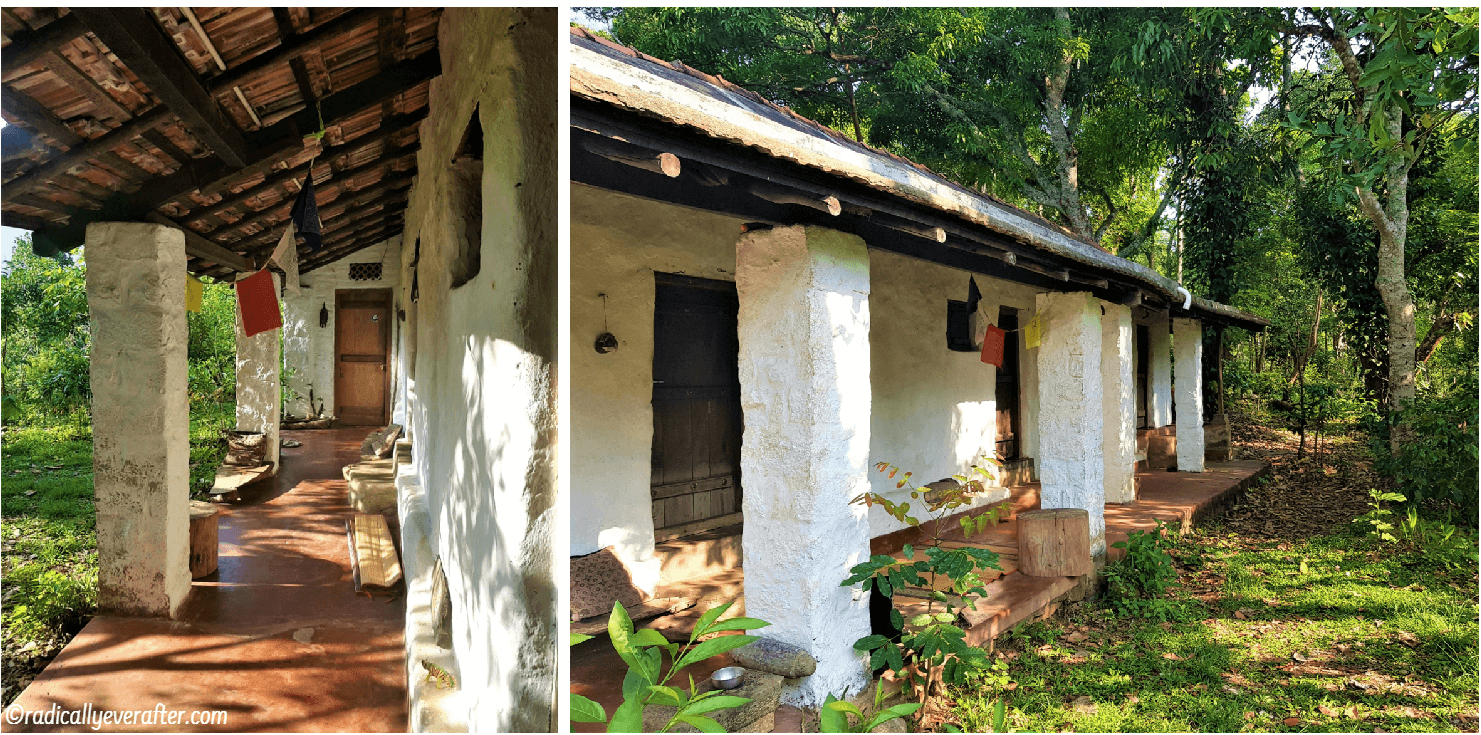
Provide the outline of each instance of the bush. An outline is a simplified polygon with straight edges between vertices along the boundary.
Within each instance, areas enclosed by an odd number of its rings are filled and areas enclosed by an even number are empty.
[[[1478,407],[1474,393],[1459,392],[1446,398],[1420,396],[1399,418],[1407,422],[1413,431],[1411,441],[1399,456],[1391,456],[1385,446],[1375,452],[1379,470],[1394,480],[1397,489],[1413,501],[1435,501],[1454,504],[1460,508],[1462,517],[1476,518],[1478,509]],[[1381,436],[1380,441],[1386,444],[1387,438]]]
[[[1117,542],[1111,546],[1127,551],[1124,557],[1106,568],[1105,573],[1110,601],[1123,615],[1159,606],[1144,603],[1161,600],[1177,576],[1170,553],[1175,544],[1170,524],[1159,520],[1157,529],[1150,531],[1133,531],[1127,541]]]

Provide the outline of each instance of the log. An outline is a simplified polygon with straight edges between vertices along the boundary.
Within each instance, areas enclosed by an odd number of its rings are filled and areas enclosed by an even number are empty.
[[[1093,572],[1090,550],[1088,510],[1073,508],[1030,510],[1017,515],[1019,552],[1018,567],[1021,573],[1037,577],[1081,576]]]
[[[200,501],[191,501],[190,508],[189,539],[189,565],[192,578],[199,579],[215,572],[218,566],[219,508],[209,503]]]

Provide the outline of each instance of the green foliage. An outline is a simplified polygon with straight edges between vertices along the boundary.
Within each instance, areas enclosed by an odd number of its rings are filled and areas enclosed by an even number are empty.
[[[704,715],[720,710],[738,707],[750,702],[747,698],[726,695],[717,690],[699,693],[692,679],[688,689],[667,685],[674,674],[691,665],[758,640],[757,635],[714,635],[722,632],[752,630],[770,625],[764,621],[745,617],[719,620],[734,603],[729,603],[707,610],[696,623],[687,644],[670,643],[657,631],[650,629],[634,630],[632,621],[620,603],[615,603],[608,622],[608,634],[618,655],[629,667],[623,682],[623,702],[609,717],[599,703],[578,694],[571,694],[571,718],[573,722],[606,723],[608,732],[643,732],[643,711],[650,706],[672,706],[677,710],[659,732],[667,732],[682,722],[704,732],[723,732],[718,723]],[[572,635],[571,646],[591,638]],[[668,654],[668,667],[664,667],[664,652]]]
[[[823,706],[819,712],[821,733],[868,733],[891,721],[908,717],[914,714],[923,705],[919,703],[908,703],[896,705],[883,709],[879,709],[881,688],[876,687],[875,715],[868,717],[856,706],[848,702],[837,700],[832,694],[828,695]]]
[[[905,631],[898,642],[874,633],[855,642],[854,649],[867,653],[873,670],[887,667],[909,682],[924,689],[930,673],[939,669],[945,683],[959,683],[986,664],[986,654],[982,649],[965,643],[965,631],[958,624],[959,611],[970,608],[986,591],[980,572],[989,569],[1001,570],[997,553],[981,547],[944,548],[938,535],[942,518],[972,502],[977,494],[987,491],[983,479],[990,479],[995,460],[984,457],[964,475],[954,475],[951,482],[935,488],[918,488],[910,482],[911,472],[900,473],[900,468],[884,461],[875,467],[890,478],[900,477],[896,489],[909,488],[910,498],[920,503],[932,517],[927,525],[910,514],[911,502],[896,503],[878,493],[863,493],[850,503],[883,507],[890,515],[928,534],[932,542],[919,552],[910,544],[903,546],[904,561],[880,554],[852,567],[842,586],[861,584],[865,592],[876,589],[888,598],[907,587],[929,590],[927,611],[906,621],[898,609],[891,608],[892,627]],[[966,539],[996,523],[1002,509],[998,506],[977,515],[961,514],[961,528]]]
[[[1112,544],[1113,548],[1125,549],[1125,556],[1107,567],[1104,572],[1110,600],[1123,614],[1140,613],[1155,616],[1173,615],[1174,610],[1163,597],[1177,577],[1170,552],[1176,545],[1174,525],[1160,520],[1156,529],[1149,531],[1132,531],[1127,540]]]
[[[1430,500],[1451,503],[1460,509],[1464,517],[1475,518],[1478,507],[1478,425],[1478,405],[1474,393],[1458,392],[1446,398],[1422,396],[1410,407],[1395,416],[1395,420],[1407,421],[1414,431],[1413,438],[1398,455],[1376,452],[1378,469],[1393,479],[1397,487],[1415,502]]]
[[[1389,502],[1403,503],[1406,499],[1402,494],[1374,489],[1370,490],[1369,512],[1354,520],[1357,524],[1371,527],[1367,534],[1380,541],[1394,542],[1398,539],[1391,533],[1395,526],[1387,520],[1393,515],[1392,511],[1382,504]]]
[[[8,606],[5,612],[6,635],[18,640],[32,640],[67,631],[76,632],[94,614],[98,600],[97,566],[72,570],[67,573],[37,565],[26,565],[6,577],[7,588],[14,589],[16,596],[25,602]]]

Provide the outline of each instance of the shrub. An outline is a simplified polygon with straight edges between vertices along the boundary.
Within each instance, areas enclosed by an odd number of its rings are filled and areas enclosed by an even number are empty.
[[[1160,600],[1177,577],[1170,551],[1175,544],[1170,523],[1158,522],[1158,528],[1150,531],[1133,531],[1127,541],[1113,543],[1113,548],[1124,549],[1126,553],[1124,557],[1106,568],[1104,575],[1107,581],[1110,601],[1124,614],[1150,607],[1159,607],[1140,604],[1140,601]]]
[[[1412,437],[1402,454],[1391,456],[1385,447],[1376,450],[1378,469],[1393,480],[1397,489],[1413,501],[1437,501],[1459,505],[1462,517],[1475,518],[1478,510],[1478,407],[1474,393],[1461,392],[1446,398],[1420,397],[1397,418],[1410,424]]]

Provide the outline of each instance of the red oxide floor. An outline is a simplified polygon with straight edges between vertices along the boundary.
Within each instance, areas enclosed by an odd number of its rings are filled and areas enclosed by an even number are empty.
[[[240,503],[222,506],[218,573],[196,581],[176,620],[100,616],[92,620],[6,712],[5,731],[299,731],[404,732],[408,725],[403,643],[404,598],[371,598],[354,593],[344,523],[351,514],[341,467],[359,460],[358,449],[369,427],[284,433],[282,437],[303,442],[301,447],[283,449],[281,475],[244,489]],[[106,725],[97,730],[88,725],[15,725],[9,716],[17,705],[25,711],[80,710],[90,704],[93,712],[164,709],[172,711],[224,711],[225,723]]]

